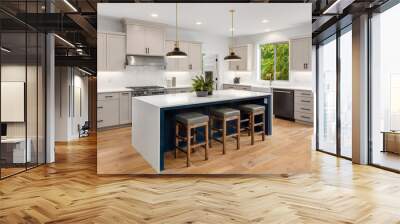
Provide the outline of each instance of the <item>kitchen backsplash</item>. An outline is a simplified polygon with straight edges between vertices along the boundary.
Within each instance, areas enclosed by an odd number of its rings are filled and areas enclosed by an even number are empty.
[[[130,86],[137,86],[154,85],[167,86],[167,79],[171,79],[172,77],[176,77],[176,82],[177,86],[186,86],[191,85],[191,80],[195,74],[187,72],[173,72],[162,70],[158,68],[154,67],[127,67],[125,71],[107,72],[99,72],[97,76],[98,88],[99,90],[116,89],[124,88]]]

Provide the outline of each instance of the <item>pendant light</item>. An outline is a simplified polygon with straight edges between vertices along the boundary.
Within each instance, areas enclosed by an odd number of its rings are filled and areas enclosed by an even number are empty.
[[[178,3],[176,3],[176,37],[174,49],[166,54],[167,57],[170,58],[183,58],[187,57],[187,54],[179,49],[178,31]]]
[[[235,12],[234,10],[230,10],[231,16],[231,35],[232,43],[230,48],[229,49],[230,52],[228,56],[224,57],[224,60],[227,61],[237,61],[241,60],[241,57],[237,56],[233,51],[232,47],[233,47],[234,36],[233,34],[234,30],[233,21],[234,12]]]

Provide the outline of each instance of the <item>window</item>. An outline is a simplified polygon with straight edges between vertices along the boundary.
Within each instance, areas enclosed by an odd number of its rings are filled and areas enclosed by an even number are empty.
[[[283,43],[266,44],[260,45],[260,78],[263,80],[282,80],[289,81],[289,45],[288,41]]]

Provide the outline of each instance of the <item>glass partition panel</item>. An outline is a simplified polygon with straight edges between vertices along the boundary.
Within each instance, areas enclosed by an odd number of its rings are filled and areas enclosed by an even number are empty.
[[[350,158],[352,157],[352,37],[351,26],[344,30],[340,37],[340,112],[341,130],[340,134],[341,144],[340,150],[342,156]]]
[[[1,142],[1,178],[26,170],[26,159],[30,158],[29,151],[27,151],[26,124],[26,76],[27,72],[26,59],[27,54],[26,41],[26,34],[24,30],[19,32],[1,32],[1,78],[1,104],[0,108],[1,112],[1,126],[2,131]]]
[[[400,33],[397,28],[400,20],[400,4],[399,4],[380,14],[375,15],[371,20],[372,30],[372,61],[371,86],[371,109],[370,113],[371,127],[372,152],[371,157],[373,164],[396,170],[400,170],[400,102],[399,98],[400,92],[400,66],[399,59],[400,45],[399,41],[400,37]]]
[[[318,149],[327,152],[336,154],[336,129],[336,81],[336,37],[334,36],[320,45],[318,49],[318,112]]]

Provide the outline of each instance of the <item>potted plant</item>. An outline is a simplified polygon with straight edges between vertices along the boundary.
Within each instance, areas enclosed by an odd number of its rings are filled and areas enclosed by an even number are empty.
[[[198,97],[204,97],[210,94],[210,95],[212,94],[213,84],[213,80],[211,79],[207,79],[203,76],[199,75],[192,79],[192,82],[193,80],[192,86]]]

